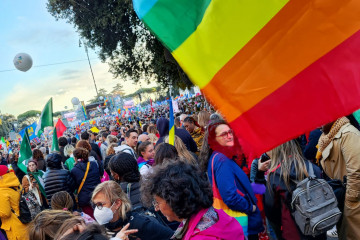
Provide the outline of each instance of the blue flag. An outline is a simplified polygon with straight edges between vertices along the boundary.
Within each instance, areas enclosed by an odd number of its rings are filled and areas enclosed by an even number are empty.
[[[30,141],[37,137],[35,133],[35,130],[37,126],[37,124],[35,121],[34,123],[21,130],[19,133],[21,136],[21,138],[23,138],[25,133],[25,130],[29,131],[28,132],[29,139]]]

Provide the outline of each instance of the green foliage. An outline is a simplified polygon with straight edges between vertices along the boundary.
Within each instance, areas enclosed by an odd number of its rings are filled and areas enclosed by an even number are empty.
[[[62,112],[60,111],[55,112],[53,114],[53,118],[61,118],[62,116]]]
[[[4,115],[0,115],[1,122],[0,127],[0,137],[7,137],[9,133],[9,132],[13,130],[13,125],[16,121],[16,117],[10,114],[6,114]]]
[[[113,90],[111,92],[112,95],[118,95],[122,97],[126,94],[125,93],[123,89],[123,87],[121,83],[117,83],[113,88]]]
[[[90,104],[95,103],[101,101],[99,98],[101,97],[105,98],[108,94],[107,90],[103,88],[99,88],[101,89],[98,89],[98,95],[93,97],[92,99],[88,101]]]
[[[143,25],[134,12],[131,0],[73,0],[69,1],[59,0],[48,0],[47,7],[49,12],[57,19],[65,19],[75,26],[82,39],[84,39],[89,47],[99,49],[99,56],[102,61],[107,61],[110,67],[110,71],[114,77],[127,80],[130,79],[136,83],[143,80],[148,83],[154,80],[162,87],[166,87],[170,85],[184,89],[193,85],[168,51],[162,45]]]
[[[17,127],[22,128],[32,124],[33,122],[38,121],[39,117],[41,113],[41,111],[33,110],[29,110],[17,116],[19,126]]]

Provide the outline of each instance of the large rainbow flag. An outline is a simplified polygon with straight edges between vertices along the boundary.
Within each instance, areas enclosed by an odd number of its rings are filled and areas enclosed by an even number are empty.
[[[134,8],[138,16],[158,39],[166,46],[193,82],[200,87],[202,91],[211,102],[226,118],[235,131],[241,142],[245,152],[259,154],[297,136],[354,111],[360,107],[360,0],[354,0],[137,0],[133,0]]]

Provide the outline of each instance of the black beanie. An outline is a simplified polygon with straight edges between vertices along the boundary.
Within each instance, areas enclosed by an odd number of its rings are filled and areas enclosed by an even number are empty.
[[[109,163],[109,168],[114,172],[118,174],[122,182],[139,182],[140,180],[140,173],[138,167],[137,161],[136,160],[133,156],[129,154],[124,152],[119,152],[121,153],[117,154],[113,157],[111,159]]]

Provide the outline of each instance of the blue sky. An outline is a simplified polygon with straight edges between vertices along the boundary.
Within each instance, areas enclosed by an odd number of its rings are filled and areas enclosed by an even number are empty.
[[[9,113],[17,115],[28,110],[41,110],[48,99],[53,96],[54,111],[64,110],[65,106],[71,107],[71,98],[76,96],[81,100],[86,101],[96,95],[84,48],[79,46],[79,36],[72,25],[63,20],[56,21],[46,10],[46,0],[20,0],[16,1],[6,0],[0,0],[0,84],[0,107],[1,113]],[[114,79],[109,72],[107,63],[101,63],[94,50],[88,49],[98,89],[104,88],[110,91],[117,82],[121,82],[128,94],[139,88],[128,81],[124,82],[120,79]],[[13,60],[15,55],[22,52],[30,54],[33,60],[33,66],[27,73],[16,70],[10,71],[3,71],[14,69]],[[43,67],[35,67],[41,65],[65,62],[77,60],[85,60],[76,62]]]

